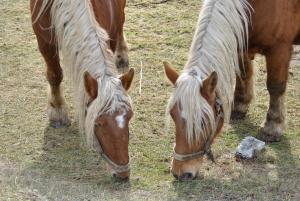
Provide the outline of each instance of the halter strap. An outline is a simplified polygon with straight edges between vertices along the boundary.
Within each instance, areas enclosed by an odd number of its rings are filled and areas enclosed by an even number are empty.
[[[199,158],[205,155],[206,154],[205,151],[200,151],[195,153],[187,154],[180,154],[176,153],[175,149],[175,145],[174,147],[173,152],[173,158],[176,160],[181,161],[185,161],[194,159]]]
[[[213,139],[215,136],[216,128],[215,128],[212,135],[209,138],[206,142],[204,146],[204,150],[195,153],[187,154],[180,154],[176,153],[175,148],[175,146],[173,150],[173,158],[176,160],[181,161],[185,161],[194,159],[202,157],[206,155],[208,159],[212,161],[213,162],[215,162],[214,157],[214,156],[211,150],[211,146]],[[218,98],[216,98],[216,125],[218,125],[222,118],[223,120],[224,118],[224,114],[221,100]]]
[[[116,173],[121,173],[126,172],[130,170],[130,160],[127,164],[123,165],[119,165],[112,161],[107,154],[106,155],[102,148],[100,142],[98,142],[99,146],[99,150],[98,150],[101,156],[111,167]],[[88,102],[86,106],[86,108],[85,113],[87,114],[88,107],[90,106],[91,102]],[[99,126],[100,125],[95,124],[95,128]]]
[[[121,173],[126,172],[130,170],[130,160],[127,164],[123,165],[119,165],[112,161],[107,154],[105,154],[102,148],[100,142],[99,145],[99,152],[101,156],[112,168],[116,173]]]

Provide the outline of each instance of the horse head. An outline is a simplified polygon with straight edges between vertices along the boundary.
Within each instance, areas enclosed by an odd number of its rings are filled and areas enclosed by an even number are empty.
[[[165,61],[165,73],[170,82],[175,86],[177,93],[171,98],[168,110],[175,124],[176,132],[176,143],[174,149],[171,171],[175,178],[182,180],[190,180],[196,177],[205,155],[210,159],[214,161],[212,153],[210,148],[213,141],[223,126],[223,109],[220,101],[216,94],[216,89],[218,78],[217,73],[213,72],[204,79],[201,79],[197,73],[191,73],[180,76],[172,66]],[[192,82],[188,79],[195,79],[199,86]],[[185,86],[185,87],[178,86],[180,85]],[[190,82],[190,87],[189,84],[186,82]],[[188,90],[191,93],[187,93]]]
[[[99,142],[100,153],[103,158],[108,164],[112,172],[113,176],[119,179],[124,180],[128,180],[130,174],[129,161],[128,145],[129,141],[129,122],[132,116],[133,116],[133,112],[131,108],[126,108],[122,107],[107,113],[105,112],[98,116],[97,117],[94,123],[94,134]],[[85,89],[90,99],[87,105],[87,110],[89,107],[101,94],[98,94],[99,90],[98,89],[98,84],[97,80],[93,78],[87,71],[84,75],[84,81]],[[118,78],[116,78],[121,84],[123,88],[124,94],[130,88],[134,75],[134,70],[130,69],[129,71]],[[110,102],[106,104],[115,104]]]

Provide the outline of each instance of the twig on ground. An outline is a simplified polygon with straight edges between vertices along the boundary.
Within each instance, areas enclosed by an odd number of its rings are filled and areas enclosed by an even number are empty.
[[[143,72],[143,62],[141,61],[140,77],[139,88],[139,95],[141,95],[142,91],[142,86]]]
[[[133,4],[129,4],[129,6],[141,6],[154,5],[163,4],[171,1],[175,1],[173,0],[160,0],[162,1],[155,2],[151,2],[145,3],[145,2]]]

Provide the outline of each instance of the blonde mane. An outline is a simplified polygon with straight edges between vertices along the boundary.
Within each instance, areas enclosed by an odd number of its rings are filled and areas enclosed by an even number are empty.
[[[188,143],[191,144],[199,141],[200,138],[207,139],[207,130],[215,130],[215,121],[214,112],[205,99],[200,95],[200,90],[204,80],[214,71],[218,74],[217,95],[222,100],[225,116],[225,120],[228,121],[230,114],[233,102],[236,74],[240,73],[238,58],[238,54],[247,47],[248,35],[248,22],[249,24],[248,14],[250,14],[250,7],[247,0],[205,0],[200,13],[195,34],[193,40],[190,51],[190,55],[182,75],[177,79],[175,91],[169,102],[168,109],[170,111],[176,103],[179,108],[186,123],[186,132]]]
[[[94,124],[97,117],[102,114],[107,113],[112,113],[116,111],[127,111],[131,106],[131,102],[130,98],[126,93],[122,86],[121,82],[118,78],[113,61],[113,55],[107,44],[109,37],[105,30],[101,28],[95,18],[94,12],[90,0],[43,0],[42,6],[37,18],[41,17],[47,8],[51,5],[51,18],[52,26],[55,30],[56,38],[62,58],[63,63],[72,78],[76,92],[76,100],[78,111],[79,123],[80,127],[84,134],[84,140],[89,148],[99,149],[99,144],[94,134]],[[98,85],[98,97],[92,102],[87,111],[87,115],[85,116],[86,105],[89,98],[85,90],[83,81],[85,72],[89,72],[97,81]]]

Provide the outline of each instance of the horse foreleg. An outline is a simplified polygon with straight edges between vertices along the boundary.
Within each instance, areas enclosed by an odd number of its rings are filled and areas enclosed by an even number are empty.
[[[38,38],[38,43],[40,51],[43,56],[46,63],[46,76],[49,83],[48,96],[48,107],[47,109],[50,125],[56,128],[67,126],[69,126],[70,122],[68,116],[67,109],[64,98],[62,94],[61,83],[63,79],[63,73],[59,62],[59,58],[57,46],[48,44],[41,39]]]
[[[244,59],[240,59],[240,65],[241,75],[237,77],[234,98],[234,107],[231,114],[231,118],[234,119],[240,119],[245,117],[248,111],[249,107],[249,105],[253,97],[253,65],[251,60],[248,56],[244,56]]]
[[[267,142],[272,142],[279,141],[282,134],[283,133],[285,117],[284,110],[285,112],[284,105],[285,93],[287,84],[288,76],[288,69],[292,51],[292,45],[280,45],[275,48],[273,48],[266,54],[267,68],[267,88],[270,96],[269,107],[266,119],[262,129],[261,129],[259,137],[263,140]]]
[[[123,30],[118,37],[117,40],[115,55],[115,62],[118,70],[124,71],[128,69],[129,65],[128,52],[128,48],[125,36],[123,34]]]

